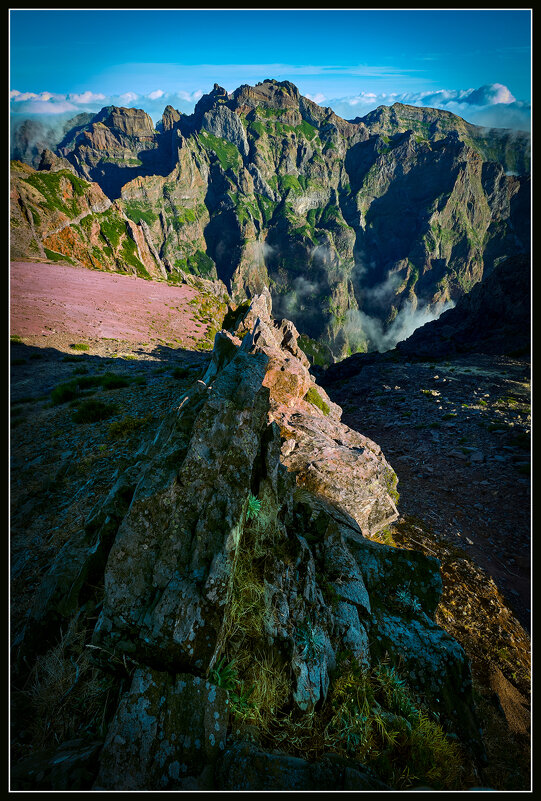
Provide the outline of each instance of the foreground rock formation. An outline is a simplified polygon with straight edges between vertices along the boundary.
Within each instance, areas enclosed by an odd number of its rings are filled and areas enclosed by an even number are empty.
[[[396,476],[377,445],[340,422],[341,411],[313,380],[292,323],[272,321],[270,293],[263,291],[229,331],[218,332],[208,369],[173,406],[153,440],[142,444],[134,462],[121,471],[106,500],[99,502],[81,531],[61,550],[39,591],[17,650],[21,672],[27,658],[55,643],[60,629],[79,616],[98,617],[89,646],[100,669],[114,676],[120,693],[101,748],[94,742],[63,744],[66,772],[59,776],[54,757],[37,775],[36,765],[20,765],[15,773],[23,787],[134,790],[171,789],[382,789],[422,779],[440,787],[460,784],[457,746],[445,737],[434,713],[446,730],[479,754],[479,734],[473,714],[470,667],[461,646],[433,621],[442,586],[437,560],[419,553],[389,547],[369,540],[396,518]],[[393,750],[397,742],[407,751],[412,778]]]
[[[230,94],[217,85],[199,100],[192,115],[183,115],[168,105],[155,131],[151,118],[140,109],[107,107],[90,119],[77,118],[55,150],[37,162],[23,140],[14,155],[40,167],[41,182],[51,182],[56,170],[99,186],[113,207],[69,221],[69,228],[54,234],[30,219],[30,211],[14,217],[12,240],[17,258],[37,257],[40,247],[83,264],[104,269],[144,269],[150,276],[179,280],[184,272],[223,281],[237,302],[269,286],[277,313],[293,320],[313,361],[326,363],[378,347],[373,325],[385,332],[397,329],[424,309],[433,316],[466,293],[505,256],[529,251],[529,136],[523,132],[481,129],[448,112],[396,104],[375,110],[362,119],[347,121],[301,95],[293,83],[267,80],[254,86],[243,85]],[[47,217],[47,203],[18,189],[33,216]],[[40,190],[35,173],[22,176],[17,166],[16,177]]]

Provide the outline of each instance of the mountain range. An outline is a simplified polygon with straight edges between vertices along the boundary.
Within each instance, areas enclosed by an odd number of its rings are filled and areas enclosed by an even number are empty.
[[[122,271],[171,282],[182,282],[187,273],[224,283],[236,305],[269,287],[276,315],[291,318],[301,333],[301,344],[314,364],[328,364],[360,351],[386,350],[453,305],[506,258],[530,251],[530,137],[524,132],[476,127],[449,112],[394,103],[348,122],[301,95],[292,83],[266,80],[255,86],[243,85],[230,94],[216,84],[188,116],[168,105],[156,126],[142,109],[107,107],[95,115],[80,115],[64,127],[62,139],[37,156],[22,134],[12,142],[12,259],[65,261],[95,269]]]

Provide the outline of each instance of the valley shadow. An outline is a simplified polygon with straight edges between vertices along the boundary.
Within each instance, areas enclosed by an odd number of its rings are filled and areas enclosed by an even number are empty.
[[[129,354],[111,356],[95,354],[90,352],[68,353],[53,347],[43,347],[12,341],[10,347],[10,403],[21,403],[26,401],[46,399],[58,384],[74,380],[80,376],[109,373],[121,375],[130,381],[145,380],[158,380],[160,375],[170,374],[174,377],[180,377],[184,369],[190,369],[194,378],[204,371],[210,359],[210,352],[193,351],[182,348],[173,348],[159,343],[151,350],[133,345]]]

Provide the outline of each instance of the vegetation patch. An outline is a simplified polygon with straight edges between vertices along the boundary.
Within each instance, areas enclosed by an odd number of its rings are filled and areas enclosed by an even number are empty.
[[[290,174],[286,174],[278,176],[278,183],[280,191],[282,195],[291,190],[294,194],[303,194],[303,188],[299,181],[299,179],[296,175]]]
[[[110,717],[118,701],[119,684],[117,679],[105,673],[93,664],[90,650],[87,646],[93,630],[85,631],[74,619],[63,632],[59,643],[37,658],[24,691],[16,698],[17,702],[25,707],[25,715],[28,719],[28,733],[35,750],[44,749],[85,735],[91,738],[104,738]]]
[[[172,373],[172,377],[176,379],[184,379],[189,377],[193,375],[193,367],[175,367]]]
[[[137,247],[134,241],[129,238],[125,238],[122,243],[121,256],[126,263],[134,268],[135,268],[136,273],[140,278],[150,279],[150,275],[142,263],[137,256]]]
[[[149,414],[143,417],[138,417],[129,415],[122,419],[114,422],[109,427],[108,434],[109,438],[117,440],[126,438],[134,432],[144,428],[152,419],[152,415]]]
[[[332,354],[329,348],[324,344],[312,339],[306,335],[301,335],[298,339],[298,344],[299,346],[309,359],[312,364],[325,367],[329,365],[332,361]]]
[[[318,131],[314,126],[307,122],[304,119],[300,125],[296,126],[295,130],[301,135],[310,140],[311,140],[317,135]]]
[[[122,220],[110,210],[108,210],[102,214],[97,215],[100,225],[100,234],[102,239],[106,245],[110,245],[115,250],[120,243],[120,237],[126,233],[126,227],[124,221]]]
[[[116,405],[105,403],[96,399],[90,398],[81,402],[72,417],[73,421],[79,423],[94,423],[109,418],[118,411]]]
[[[332,688],[330,703],[333,713],[325,731],[327,742],[339,753],[352,757],[371,768],[394,789],[405,789],[417,784],[427,785],[436,790],[459,788],[462,784],[462,766],[465,760],[458,745],[449,739],[438,722],[413,694],[395,668],[381,662],[370,671],[363,670],[352,660],[346,660]]]
[[[310,387],[303,399],[310,403],[319,409],[327,416],[330,412],[330,408],[328,404],[323,400],[315,388],[316,387]]]
[[[49,261],[56,262],[67,262],[70,264],[74,265],[75,263],[71,258],[60,253],[51,250],[44,246],[45,253]]]
[[[82,376],[60,384],[51,391],[51,401],[53,406],[78,399],[85,390],[101,387],[105,390],[127,387],[130,383],[128,379],[118,374],[108,372],[99,376],[82,375]]]
[[[384,474],[384,478],[386,485],[387,490],[396,505],[398,503],[400,496],[397,489],[398,482],[398,478],[395,472],[391,468],[387,468]]]
[[[127,216],[136,223],[138,224],[143,221],[150,226],[158,219],[157,215],[151,209],[150,204],[139,201],[131,200],[129,201],[125,201],[123,205]]]
[[[205,130],[202,130],[199,135],[200,139],[203,145],[213,151],[217,157],[224,171],[228,169],[238,169],[242,161],[240,153],[237,147],[224,139],[217,137]]]
[[[42,171],[26,176],[23,180],[39,191],[43,198],[42,205],[51,210],[57,210],[68,216],[77,216],[79,209],[77,198],[83,196],[90,185],[87,181],[79,178],[67,170],[61,170],[54,172]],[[66,186],[66,182],[70,183],[74,197],[65,200],[62,185]]]

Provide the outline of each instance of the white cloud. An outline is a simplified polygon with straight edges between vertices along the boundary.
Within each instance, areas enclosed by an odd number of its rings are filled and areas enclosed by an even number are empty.
[[[67,99],[71,102],[84,105],[89,104],[100,102],[105,100],[106,96],[101,93],[94,93],[90,91],[86,91],[80,94],[69,94]]]
[[[305,94],[306,97],[316,103],[319,104],[326,100],[326,96],[323,93],[319,92],[318,94],[312,95],[308,93]]]
[[[126,104],[134,102],[139,99],[139,95],[134,92],[129,91],[125,93],[118,96],[118,100]]]
[[[329,106],[339,115],[347,119],[362,117],[379,106],[399,102],[420,107],[429,107],[448,110],[475,124],[491,127],[504,127],[526,130],[530,129],[531,108],[529,103],[517,101],[505,84],[493,83],[474,89],[442,89],[419,92],[376,92],[361,90],[358,94],[332,98],[322,92],[304,93],[307,97],[315,102]],[[205,94],[200,87],[194,90],[178,89],[174,92],[157,89],[143,96],[132,90],[115,96],[89,91],[65,95],[45,91],[40,93],[24,92],[14,89],[9,93],[13,111],[26,114],[43,113],[57,114],[73,110],[83,110],[97,113],[104,105],[141,106],[155,121],[159,120],[165,106],[169,103],[182,112],[191,114],[196,103]],[[270,70],[265,77],[274,73]]]
[[[44,102],[49,102],[50,100],[57,101],[63,101],[67,98],[65,95],[55,94],[48,92],[43,92],[38,94],[31,92],[26,92],[22,93],[17,90],[12,90],[10,93],[10,98],[16,102],[23,102],[31,100],[36,100]]]
[[[189,103],[198,101],[202,97],[204,93],[200,88],[191,93],[186,91],[180,90],[175,93],[175,97],[177,97],[182,100]]]
[[[38,100],[34,100],[28,103],[21,103],[21,106],[16,109],[19,116],[21,113],[30,114],[45,114],[52,115],[61,114],[72,111],[80,112],[80,108],[73,104],[66,101],[53,102]]]
[[[352,112],[360,118],[381,105],[389,105],[396,102],[422,107],[427,107],[447,110],[462,117],[471,123],[496,127],[508,127],[529,131],[531,111],[530,104],[516,100],[508,88],[502,84],[495,83],[482,86],[477,89],[443,89],[427,92],[381,93],[377,95],[373,93],[361,91],[357,95],[332,99],[327,101],[336,113],[348,119],[352,117]]]

